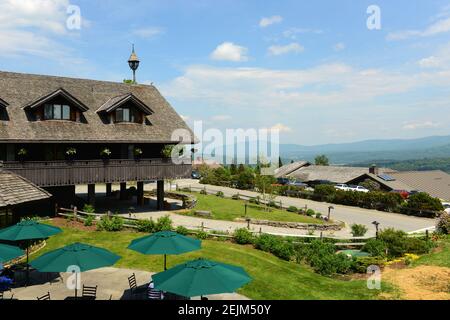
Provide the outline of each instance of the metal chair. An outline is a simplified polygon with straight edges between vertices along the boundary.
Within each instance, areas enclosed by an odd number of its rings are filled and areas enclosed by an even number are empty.
[[[97,290],[98,286],[87,286],[83,285],[82,292],[82,298],[96,299]]]
[[[37,297],[37,300],[51,300],[50,295],[50,294],[51,293],[47,292],[48,293],[40,297]]]
[[[129,278],[128,276],[128,280],[131,294],[133,295],[137,294],[141,294],[147,291],[145,287],[138,287],[137,284],[135,273],[133,273]]]

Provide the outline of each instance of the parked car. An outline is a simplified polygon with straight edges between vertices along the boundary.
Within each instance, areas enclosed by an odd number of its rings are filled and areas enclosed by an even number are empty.
[[[389,192],[393,193],[397,193],[400,194],[403,199],[407,199],[409,197],[410,193],[408,191],[404,190],[393,190]]]
[[[191,177],[193,179],[200,179],[201,177],[201,176],[199,172],[194,170],[193,172],[192,170]]]
[[[308,185],[300,181],[290,181],[286,184],[290,186],[294,186],[304,188],[308,187]]]
[[[335,184],[335,189],[345,191],[349,191],[349,186],[346,184],[337,184],[336,186]]]
[[[362,192],[367,193],[371,191],[366,188],[361,186],[357,186],[351,185],[349,187],[349,191],[360,192]]]
[[[443,203],[442,204],[444,208],[444,211],[450,214],[450,203],[448,203],[445,202]]]

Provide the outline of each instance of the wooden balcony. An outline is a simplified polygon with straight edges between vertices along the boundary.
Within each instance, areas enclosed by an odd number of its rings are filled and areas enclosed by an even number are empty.
[[[87,160],[65,161],[50,161],[0,162],[0,168],[13,172],[21,176],[42,187],[61,186],[80,184],[99,183],[108,183],[134,181],[144,181],[183,178],[188,178],[191,176],[192,166],[188,158],[181,164],[175,164],[169,159],[112,160]]]

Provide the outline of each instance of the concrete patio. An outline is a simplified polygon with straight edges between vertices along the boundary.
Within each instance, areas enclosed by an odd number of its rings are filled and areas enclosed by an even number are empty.
[[[81,286],[84,284],[88,286],[98,286],[97,293],[97,300],[120,300],[143,299],[146,295],[134,296],[131,294],[128,282],[128,277],[134,273],[136,277],[138,287],[146,287],[150,281],[153,273],[144,271],[108,267],[81,273]],[[35,271],[31,273],[31,286],[16,288],[9,292],[5,292],[4,296],[5,300],[11,298],[21,300],[35,300],[49,292],[52,300],[63,300],[74,295],[74,289],[68,289],[66,284],[72,274],[66,273],[60,273],[58,278],[56,274],[49,278],[44,274]],[[246,297],[236,293],[230,294],[222,294],[206,296],[211,300],[249,300]],[[199,296],[192,299],[195,300],[199,299]],[[78,294],[81,296],[81,289]]]

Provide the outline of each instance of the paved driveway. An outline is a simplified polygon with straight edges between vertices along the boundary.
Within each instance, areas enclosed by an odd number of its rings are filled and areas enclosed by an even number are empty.
[[[419,230],[435,226],[437,220],[433,219],[414,217],[395,213],[391,213],[354,207],[326,203],[294,198],[280,196],[276,198],[276,202],[282,200],[283,206],[288,206],[292,205],[298,207],[307,207],[327,215],[329,206],[333,206],[332,214],[332,219],[343,221],[348,225],[354,224],[354,223],[367,225],[369,228],[369,234],[374,234],[372,222],[376,220],[380,223],[380,228],[386,228],[390,227],[408,232]],[[198,180],[178,180],[177,183],[180,187],[185,187],[190,186],[200,188],[206,187],[207,190],[222,191],[226,196],[230,196],[238,192],[243,195],[253,197],[259,195],[255,192],[239,190],[230,188],[217,186],[199,184]]]

